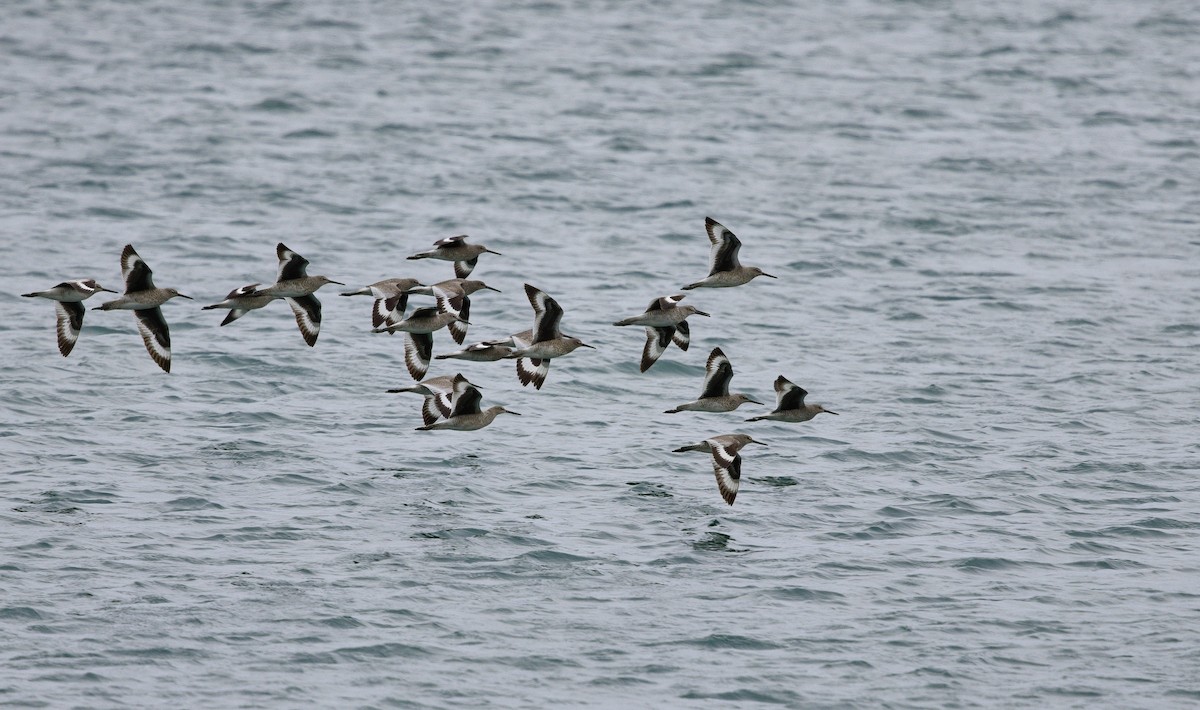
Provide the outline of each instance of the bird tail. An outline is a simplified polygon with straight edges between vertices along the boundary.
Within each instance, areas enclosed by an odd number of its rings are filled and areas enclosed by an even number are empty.
[[[682,290],[692,290],[698,287],[700,282],[696,282],[682,287],[681,286]]]
[[[697,451],[704,451],[704,444],[694,444],[675,449],[673,452],[678,453],[682,452]]]
[[[679,413],[684,410],[681,410],[677,408],[672,408],[674,409],[665,410],[664,413]]]
[[[752,422],[757,421],[764,420],[767,418],[764,416],[756,416],[758,417],[754,417],[746,419],[747,422]]]
[[[37,297],[41,295],[41,292],[30,292],[32,293],[20,294],[24,297]]]

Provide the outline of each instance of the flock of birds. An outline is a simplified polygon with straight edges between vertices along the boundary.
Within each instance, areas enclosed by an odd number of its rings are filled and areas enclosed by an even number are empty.
[[[483,253],[499,254],[482,245],[468,243],[464,235],[435,241],[434,248],[407,258],[453,261],[455,278],[426,286],[411,278],[391,278],[340,295],[371,295],[373,333],[405,333],[405,366],[417,384],[390,390],[423,395],[421,430],[477,430],[490,424],[500,413],[519,414],[496,405],[483,410],[480,389],[461,374],[425,378],[432,358],[477,361],[516,360],[516,373],[522,385],[542,389],[552,360],[591,346],[560,331],[563,310],[551,295],[527,283],[524,289],[534,312],[533,327],[504,339],[476,342],[457,351],[432,357],[433,333],[445,327],[459,346],[464,342],[469,324],[471,294],[496,288],[468,278]],[[279,242],[277,281],[261,289],[259,282],[234,289],[221,301],[203,309],[227,309],[222,327],[280,298],[290,305],[305,343],[314,347],[321,329],[322,307],[314,293],[326,284],[346,285],[323,276],[308,276],[309,261]],[[151,358],[166,372],[171,372],[171,340],[160,305],[175,297],[192,299],[173,288],[155,287],[151,269],[130,244],[125,246],[120,259],[126,293],[92,310],[133,310],[141,337]],[[644,326],[646,333],[640,368],[645,373],[672,342],[686,352],[690,344],[689,316],[710,316],[691,305],[681,305],[684,293],[654,299],[643,313],[615,322],[613,326]],[[739,261],[740,240],[722,225],[707,217],[705,224],[711,247],[709,275],[682,289],[736,287],[761,276],[777,278]],[[56,308],[58,348],[64,357],[72,352],[81,331],[85,310],[82,302],[99,292],[117,293],[90,279],[63,282],[47,290],[22,295],[53,300]],[[762,404],[746,394],[728,391],[734,368],[718,346],[709,354],[701,396],[665,412],[732,412],[744,403]],[[732,506],[737,495],[741,473],[741,449],[751,443],[767,445],[743,433],[713,436],[674,452],[700,451],[711,454],[714,474],[723,499]],[[805,422],[821,413],[838,414],[805,401],[807,392],[781,375],[775,380],[776,405],[773,411],[746,421]],[[436,305],[417,308],[405,317],[408,299],[414,295],[434,296]]]

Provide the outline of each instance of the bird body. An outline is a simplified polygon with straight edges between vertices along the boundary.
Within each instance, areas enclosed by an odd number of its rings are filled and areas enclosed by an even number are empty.
[[[202,307],[202,311],[220,308],[226,308],[230,310],[220,325],[223,326],[233,322],[250,311],[264,307],[277,297],[264,294],[257,290],[258,284],[250,284],[232,290],[222,302]]]
[[[682,294],[670,296],[664,296],[653,300],[642,314],[614,322],[614,326],[639,325],[649,327],[661,327],[674,326],[692,315],[710,316],[710,314],[702,311],[691,305],[681,306],[677,304],[686,296]]]
[[[481,290],[489,290],[500,292],[499,290],[489,286],[483,281],[463,278],[447,279],[428,286],[415,286],[406,290],[409,295],[415,294],[433,296],[469,296]]]
[[[39,297],[55,301],[57,342],[60,352],[65,358],[73,349],[80,333],[85,312],[81,302],[100,292],[118,293],[103,287],[93,278],[62,282],[47,290],[22,294],[23,297]]]
[[[429,334],[447,326],[453,322],[466,322],[452,299],[439,300],[439,306],[424,307],[414,310],[408,318],[394,323],[390,323],[374,329],[374,332],[399,332]]]
[[[422,407],[423,424],[430,425],[442,417],[449,417],[452,411],[452,397],[454,390],[455,383],[459,377],[465,382],[470,383],[459,374],[454,376],[445,375],[431,378],[410,386],[387,390],[388,393],[405,393],[410,392],[420,394],[425,398]]]
[[[798,423],[810,420],[820,413],[827,413],[837,415],[838,413],[825,409],[821,404],[806,404],[804,400],[807,395],[807,391],[791,382],[781,375],[775,380],[775,388],[777,396],[777,402],[775,410],[767,414],[749,418],[748,422],[764,420],[769,420],[790,423]]]
[[[744,403],[761,404],[745,393],[729,393],[729,383],[733,375],[733,370],[729,359],[719,347],[713,349],[706,363],[706,375],[701,395],[697,400],[679,405],[664,413],[677,413],[685,411],[714,412],[725,412],[735,410]]]
[[[315,346],[320,330],[322,314],[322,305],[314,294],[318,289],[327,284],[345,285],[324,276],[307,276],[307,268],[309,261],[280,242],[276,248],[278,263],[277,279],[275,283],[257,291],[259,295],[285,299],[292,310],[298,327],[305,341],[310,347]]]
[[[709,275],[704,279],[682,287],[685,291],[703,287],[716,288],[735,287],[747,283],[758,276],[778,278],[764,272],[760,268],[741,265],[738,256],[741,246],[740,240],[729,230],[708,216],[705,225],[711,246]]]
[[[534,324],[528,341],[517,341],[518,336],[511,336],[516,349],[506,357],[517,358],[516,374],[524,387],[531,383],[539,390],[543,384],[548,373],[550,360],[567,355],[580,347],[595,348],[574,337],[562,335],[560,326],[563,310],[555,300],[543,291],[527,283],[524,288],[534,312]]]
[[[642,314],[614,322],[613,326],[641,325],[646,327],[646,338],[639,370],[644,372],[650,368],[663,353],[670,343],[675,342],[682,350],[687,351],[690,343],[690,328],[685,319],[692,315],[710,316],[692,305],[678,306],[679,301],[686,297],[682,294],[655,298]]]
[[[437,307],[416,308],[408,318],[395,323],[389,323],[374,330],[374,332],[405,332],[405,361],[406,367],[413,378],[419,380],[426,374],[432,354],[433,339],[432,333],[455,322],[467,322],[459,310],[462,306],[460,297],[454,299],[439,297]]]
[[[760,442],[745,434],[730,434],[711,437],[698,443],[674,449],[675,453],[695,451],[710,453],[713,458],[713,470],[720,494],[727,504],[733,505],[740,485],[741,469],[740,449],[751,443],[767,446],[764,442]]]
[[[407,278],[391,278],[382,280],[356,290],[341,293],[342,296],[367,295],[375,299],[372,311],[372,326],[378,328],[386,322],[402,320],[407,303],[408,295],[412,289],[423,287],[417,279]]]
[[[510,357],[513,351],[513,347],[485,342],[479,342],[470,345],[461,350],[445,354],[438,355],[433,359],[458,359],[476,362],[491,362]]]
[[[494,406],[484,410],[480,409],[481,397],[480,391],[460,374],[454,377],[453,384],[452,410],[444,421],[428,422],[416,430],[447,430],[470,431],[480,429],[490,424],[500,413],[519,414],[508,410],[501,406]]]
[[[454,299],[458,310],[463,320],[448,323],[448,328],[454,341],[459,344],[463,343],[467,334],[471,302],[469,296],[478,291],[486,289],[499,292],[499,290],[487,285],[483,281],[457,278],[436,283],[430,286],[409,290],[408,294],[432,295],[438,298]]]
[[[165,372],[170,372],[171,360],[171,347],[169,329],[159,306],[174,297],[192,298],[173,288],[158,288],[154,286],[151,269],[128,243],[123,250],[121,258],[122,271],[126,284],[125,293],[119,298],[105,303],[92,310],[135,310],[139,332],[150,356]]]
[[[442,239],[434,242],[435,249],[417,253],[407,258],[413,260],[430,258],[454,262],[455,275],[460,279],[465,279],[471,272],[477,263],[480,255],[486,253],[500,254],[482,245],[466,243],[467,235],[460,235]]]

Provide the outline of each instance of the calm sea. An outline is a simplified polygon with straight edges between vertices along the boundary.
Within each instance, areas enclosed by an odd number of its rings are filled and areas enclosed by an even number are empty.
[[[0,9],[0,578],[0,706],[67,708],[361,707],[368,708],[747,707],[1188,707],[1200,702],[1200,232],[1200,9],[1192,2],[751,2],[486,2],[430,7],[390,2],[8,1]],[[429,374],[465,373],[492,403],[521,412],[476,432],[417,432],[420,398],[384,392],[412,381],[402,365],[403,338],[370,333],[369,300],[323,289],[324,325],[316,348],[306,347],[285,304],[273,304],[221,329],[222,311],[199,310],[242,284],[274,280],[278,241],[310,259],[311,271],[357,287],[387,277],[450,278],[449,264],[404,257],[460,232],[492,248],[474,274],[502,291],[474,297],[469,340],[506,336],[533,324],[523,283],[548,291],[564,308],[563,329],[598,347],[554,360],[544,389],[521,388],[511,362],[439,364]],[[132,242],[163,285],[195,297],[162,306],[173,336],[174,372],[163,374],[145,353],[131,313],[89,312],[73,355],[56,352],[52,304],[19,295],[82,277],[122,291],[118,254]],[[692,346],[639,373],[642,330],[610,325],[707,273],[706,215],[740,235],[743,261],[779,276],[734,289],[692,291]],[[743,421],[768,406],[721,414],[663,414],[699,394],[708,351],[719,345],[734,363],[733,389],[773,404],[772,382],[782,373],[839,414],[793,425]],[[670,450],[733,431],[768,442],[744,451],[742,489],[733,508],[721,502],[706,455]],[[453,348],[446,331],[434,335],[435,353]]]

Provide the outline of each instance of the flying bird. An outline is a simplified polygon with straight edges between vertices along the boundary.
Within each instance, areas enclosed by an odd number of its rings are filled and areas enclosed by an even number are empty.
[[[706,278],[681,288],[688,290],[704,287],[721,288],[743,285],[758,276],[765,276],[769,278],[778,278],[757,267],[741,265],[738,256],[742,242],[730,231],[710,217],[706,217],[705,226],[711,245],[709,274]]]
[[[732,506],[739,488],[741,473],[741,462],[740,449],[751,443],[767,446],[764,442],[760,442],[745,434],[729,434],[711,437],[696,444],[685,446],[674,450],[675,453],[693,451],[711,453],[713,460],[713,470],[719,491],[726,503]]]
[[[93,278],[63,282],[47,290],[22,294],[23,297],[40,297],[55,301],[57,343],[61,354],[65,357],[69,355],[76,344],[82,325],[85,309],[81,302],[100,292],[118,293],[103,287]]]
[[[127,286],[124,295],[117,299],[105,303],[92,310],[134,310],[140,335],[151,358],[166,372],[171,372],[171,346],[169,329],[160,308],[161,304],[175,297],[192,299],[173,288],[158,288],[154,285],[151,270],[134,249],[132,245],[125,245],[121,257],[122,273]]]

